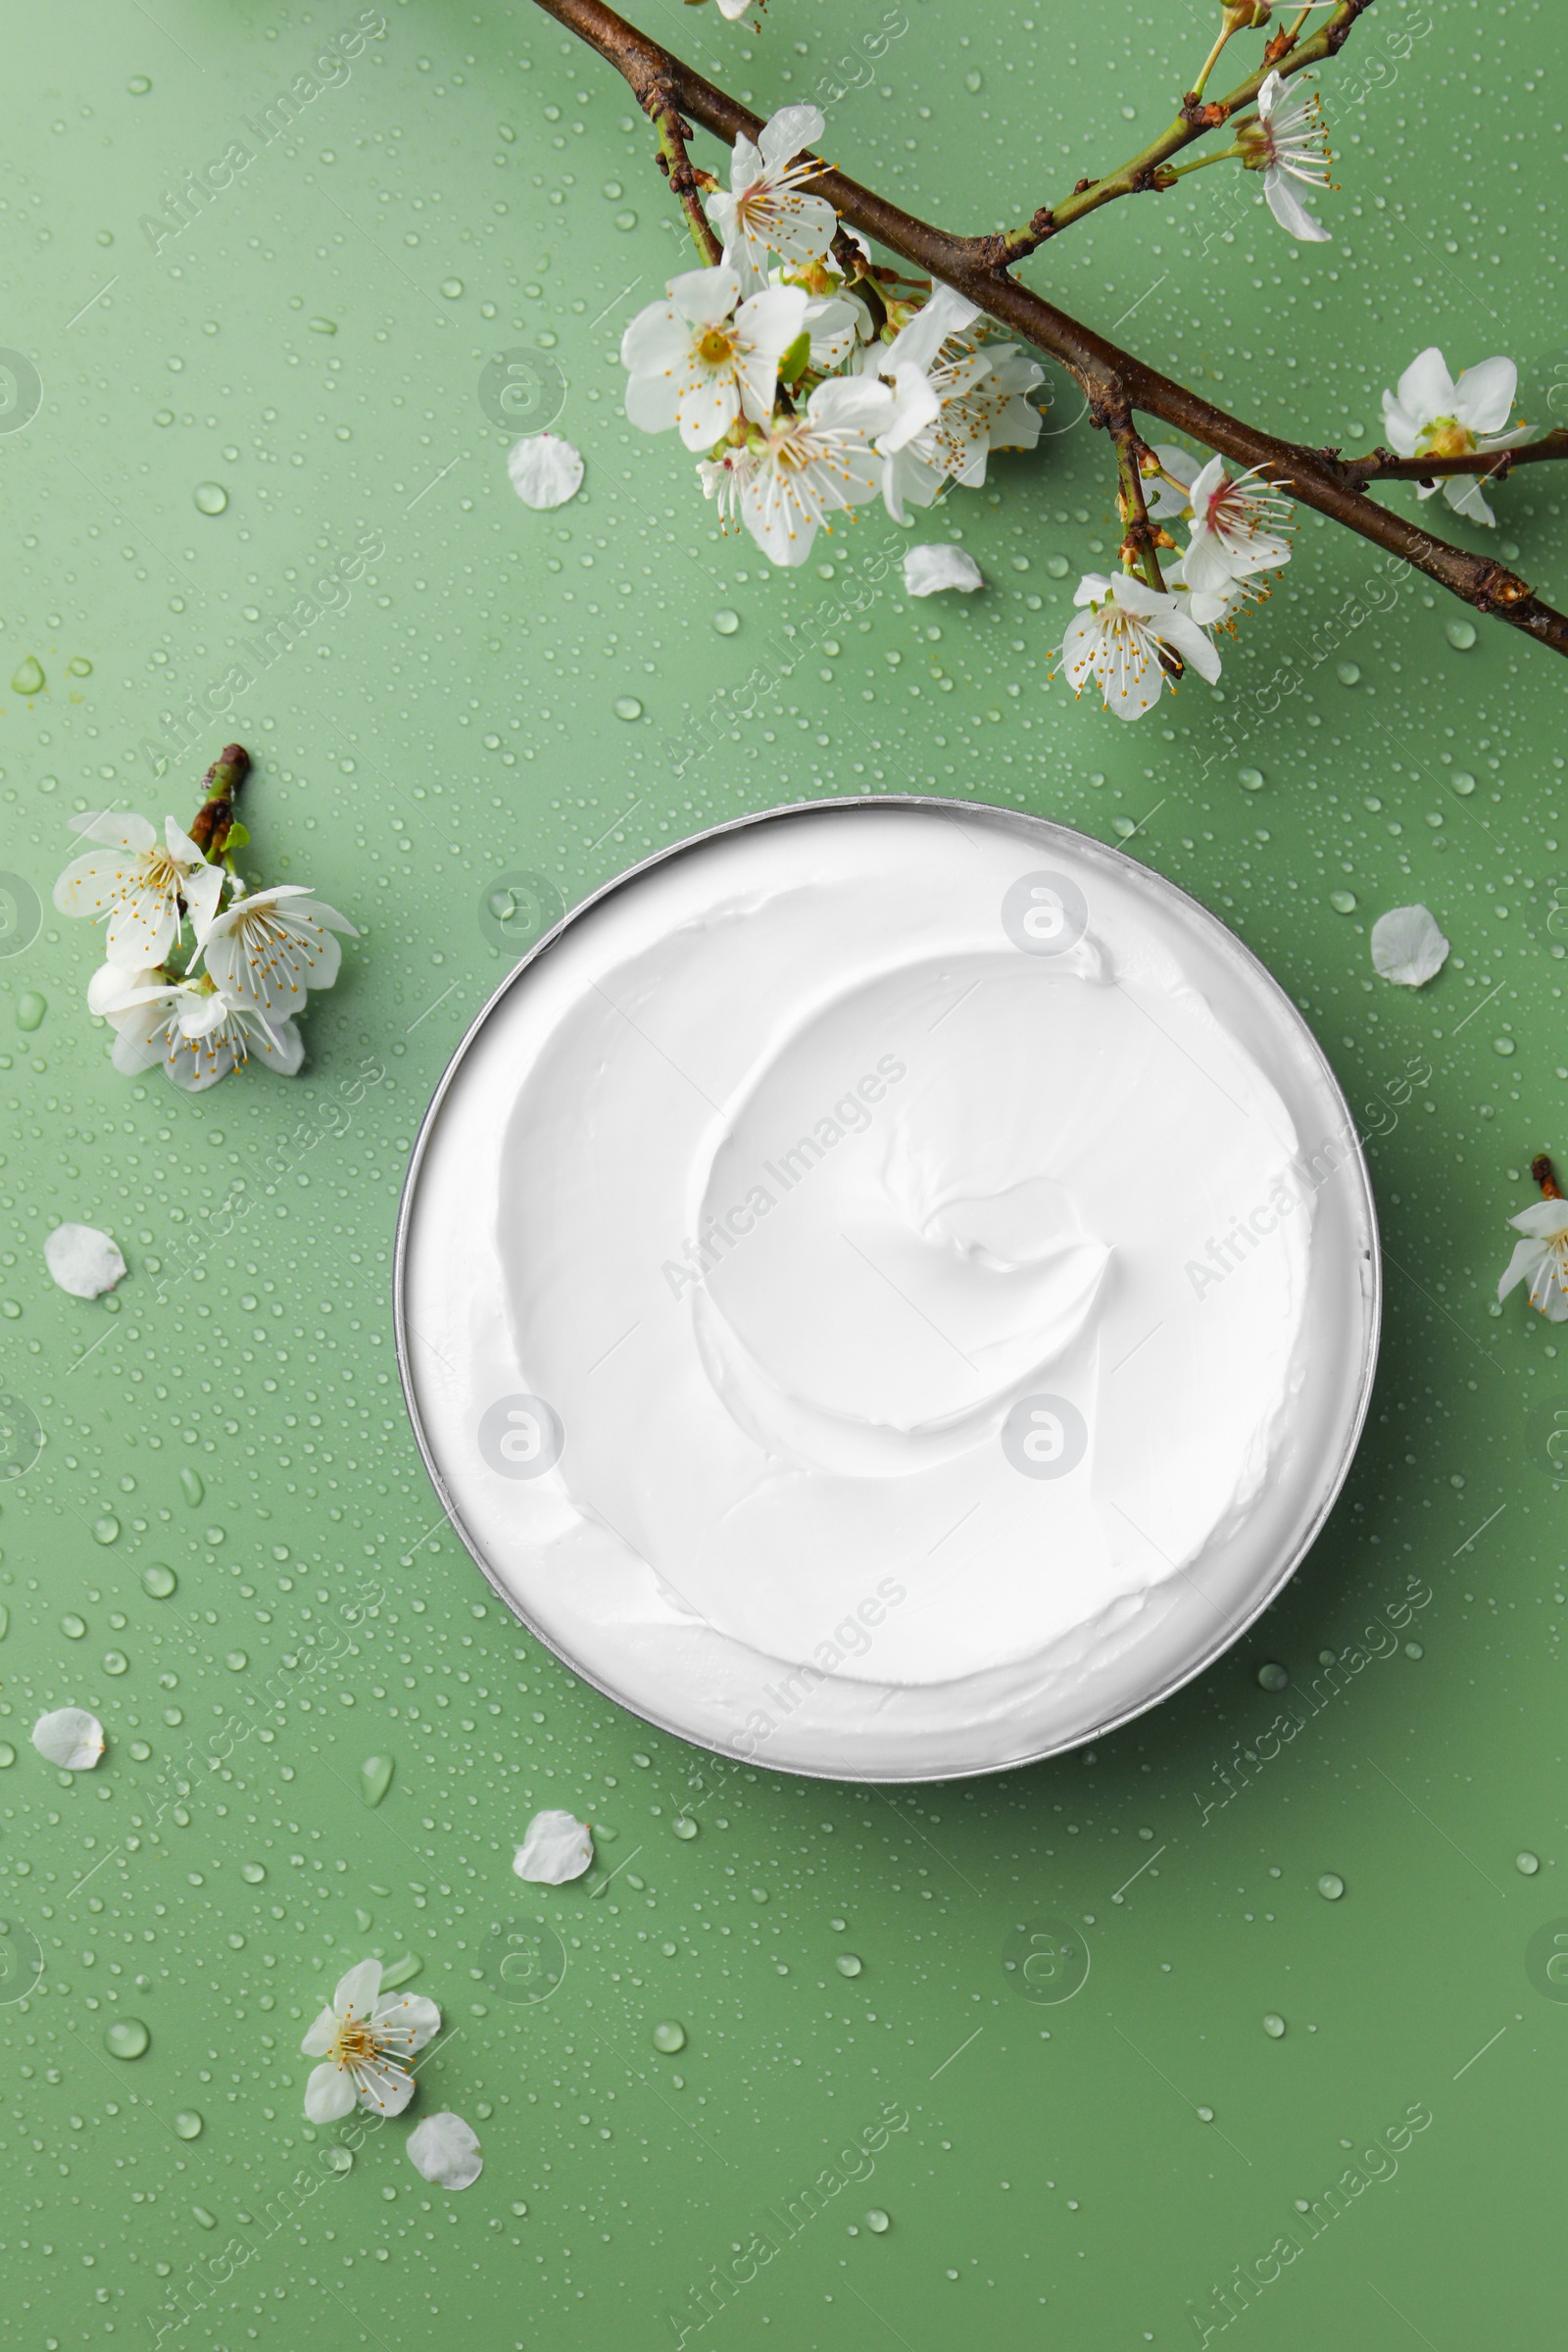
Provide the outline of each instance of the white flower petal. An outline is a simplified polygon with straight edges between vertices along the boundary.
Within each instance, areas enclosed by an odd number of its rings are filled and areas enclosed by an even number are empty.
[[[69,1707],[42,1714],[36,1721],[31,1736],[34,1747],[44,1759],[66,1770],[75,1771],[95,1768],[106,1747],[102,1724],[91,1712],[80,1708]]]
[[[1288,175],[1276,168],[1264,172],[1264,195],[1269,209],[1277,221],[1300,242],[1332,242],[1331,233],[1318,222],[1297,196]]]
[[[1396,392],[1397,404],[1406,416],[1422,425],[1439,416],[1453,416],[1456,390],[1440,347],[1430,346],[1421,352],[1399,377]]]
[[[907,550],[904,560],[904,574],[906,591],[912,596],[924,597],[950,589],[970,594],[984,585],[983,574],[972,557],[961,549],[946,544],[914,546]]]
[[[65,1223],[54,1229],[44,1241],[44,1257],[51,1277],[62,1290],[77,1298],[92,1298],[114,1289],[127,1270],[120,1248],[106,1232],[83,1224]]]
[[[77,815],[69,819],[71,828],[83,838],[116,846],[140,857],[155,846],[157,835],[150,821],[134,812],[111,812]]]
[[[315,2125],[323,2125],[343,2119],[353,2111],[356,2103],[355,2087],[346,2072],[333,2064],[323,2064],[314,2069],[306,2082],[304,2096],[304,2109],[308,2120]]]
[[[594,1857],[590,1827],[564,1810],[544,1810],[535,1815],[514,1857],[514,1870],[517,1877],[537,1883],[559,1885],[577,1879],[591,1866]]]
[[[764,125],[759,141],[762,163],[774,173],[787,165],[804,150],[815,149],[825,130],[825,117],[813,103],[795,103],[778,110]]]
[[[335,1988],[332,2006],[341,2019],[352,2009],[359,2018],[370,2018],[378,1997],[383,1964],[373,1957],[361,1962],[344,1974]]]
[[[546,432],[520,439],[508,454],[508,470],[514,488],[523,503],[538,511],[558,508],[574,497],[584,478],[583,459],[573,445],[561,436]]]
[[[1553,1240],[1568,1236],[1568,1201],[1542,1200],[1509,1220],[1513,1228],[1538,1240]]]
[[[1487,435],[1497,433],[1507,426],[1517,391],[1518,371],[1513,360],[1497,355],[1462,371],[1454,390],[1454,416],[1476,433]]]
[[[701,325],[718,322],[735,310],[741,291],[737,275],[733,269],[720,265],[685,271],[668,281],[669,298],[674,310],[688,322]]]
[[[303,2054],[323,2058],[331,2049],[335,2036],[338,2020],[334,2009],[329,2005],[323,2007],[313,2024],[302,2038],[300,2046]]]
[[[377,2113],[392,2115],[401,2114],[413,2099],[416,2085],[413,2075],[397,2065],[380,2058],[360,2062],[350,2070],[362,2104]]]
[[[423,2048],[440,2029],[441,2013],[436,2003],[419,1994],[394,1995],[376,2004],[373,2021],[378,2040],[391,2056],[404,2060]]]
[[[1446,477],[1442,482],[1444,496],[1452,509],[1478,524],[1489,527],[1495,527],[1496,516],[1485,494],[1483,478],[1475,475],[1455,475]]]
[[[484,2169],[479,2139],[464,2119],[447,2110],[425,2117],[409,2134],[406,2153],[425,2180],[445,2188],[458,2191],[471,2184]]]
[[[1375,971],[1389,981],[1411,988],[1423,986],[1438,973],[1449,954],[1449,943],[1425,906],[1418,905],[1390,910],[1375,921],[1371,936],[1371,956]]]

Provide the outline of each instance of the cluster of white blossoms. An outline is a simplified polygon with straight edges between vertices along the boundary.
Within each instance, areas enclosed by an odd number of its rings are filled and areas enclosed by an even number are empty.
[[[254,1055],[284,1075],[298,1073],[305,1050],[293,1017],[305,1006],[308,991],[332,985],[342,957],[335,932],[358,936],[351,922],[301,885],[252,891],[168,816],[161,841],[148,819],[133,813],[74,817],[72,828],[95,846],[67,866],[55,886],[54,903],[61,911],[106,923],[105,961],[87,986],[87,1007],[114,1027],[113,1064],[124,1074],[138,1074],[161,1062],[169,1079],[185,1092],[205,1091]]]
[[[888,280],[847,275],[830,257],[839,222],[831,205],[804,188],[819,167],[801,152],[821,138],[824,118],[815,106],[794,105],[775,113],[755,143],[743,136],[734,147],[730,189],[710,195],[706,208],[723,246],[720,262],[669,280],[666,301],[651,304],[630,322],[622,341],[627,416],[645,432],[678,430],[724,523],[743,524],[773,563],[790,567],[806,562],[818,530],[881,494],[893,519],[904,523],[910,506],[930,507],[949,483],[981,488],[991,450],[1034,448],[1042,416],[1026,396],[1044,379],[1041,368],[1009,344],[986,343],[979,309],[944,285],[890,293]]]

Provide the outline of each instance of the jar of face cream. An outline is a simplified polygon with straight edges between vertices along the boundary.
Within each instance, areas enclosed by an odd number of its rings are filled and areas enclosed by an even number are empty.
[[[644,1718],[735,1759],[832,1778],[916,1781],[997,1770],[1090,1740],[1155,1702],[1217,1657],[1281,1588],[1313,1539],[1347,1471],[1371,1390],[1380,1296],[1375,1217],[1355,1125],[1311,1034],[1276,983],[1221,924],[1160,876],[1062,826],[983,806],[878,797],[747,818],[663,854],[579,906],[508,979],[460,1047],[420,1133],[400,1221],[396,1316],[406,1395],[436,1488],[475,1559],[517,1614],[587,1680]]]

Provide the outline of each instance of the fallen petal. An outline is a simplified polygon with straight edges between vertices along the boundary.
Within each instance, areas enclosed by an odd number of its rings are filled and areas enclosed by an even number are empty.
[[[1392,910],[1379,918],[1371,934],[1371,956],[1375,970],[1387,980],[1402,986],[1421,987],[1440,971],[1449,953],[1449,944],[1426,906],[1418,905]]]
[[[906,589],[911,596],[922,597],[949,589],[970,594],[984,585],[983,574],[972,557],[962,550],[951,545],[918,545],[909,549],[903,560]]]
[[[592,1864],[594,1857],[591,1835],[588,1826],[563,1810],[543,1810],[533,1818],[514,1861],[514,1871],[521,1879],[558,1886],[580,1877]]]
[[[31,1734],[34,1749],[48,1761],[70,1771],[94,1769],[106,1748],[102,1723],[86,1709],[68,1707],[40,1715]]]
[[[66,1223],[56,1227],[44,1241],[44,1253],[49,1274],[60,1288],[74,1296],[89,1299],[113,1289],[126,1272],[125,1262],[112,1236],[83,1224]]]
[[[477,2180],[484,2166],[480,2145],[469,2125],[453,2112],[443,2111],[424,2118],[409,2134],[407,2153],[417,2171],[429,2182],[453,2190],[462,2190]]]
[[[546,432],[520,439],[508,454],[508,468],[514,489],[526,505],[537,510],[553,509],[570,501],[582,484],[585,464],[576,448],[562,437]]]

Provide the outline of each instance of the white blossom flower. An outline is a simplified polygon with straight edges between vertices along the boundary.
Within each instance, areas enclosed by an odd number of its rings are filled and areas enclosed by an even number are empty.
[[[1084,576],[1073,602],[1084,608],[1069,625],[1061,650],[1068,683],[1079,694],[1092,675],[1101,686],[1106,707],[1126,721],[1138,718],[1154,707],[1166,683],[1175,684],[1173,655],[1212,684],[1220,674],[1220,660],[1211,642],[1174,595],[1157,593],[1142,580],[1121,574]]]
[[[1388,981],[1414,988],[1425,985],[1440,971],[1449,953],[1449,944],[1426,906],[1420,905],[1393,909],[1378,918],[1373,927],[1369,949],[1374,969]]]
[[[796,104],[779,109],[763,127],[756,144],[743,133],[734,143],[730,191],[718,191],[706,198],[706,210],[722,241],[724,264],[737,271],[747,293],[763,284],[768,253],[800,266],[821,258],[829,250],[838,222],[833,207],[823,199],[803,194],[800,184],[815,175],[820,167],[810,160],[792,161],[820,140],[826,123],[815,105]]]
[[[648,433],[677,427],[686,446],[693,451],[711,449],[741,417],[764,424],[773,413],[779,360],[804,330],[808,298],[799,286],[766,287],[743,300],[736,270],[723,266],[685,272],[668,281],[668,301],[648,306],[626,326],[620,356],[629,372],[624,411],[632,422]]]
[[[166,818],[164,844],[160,844],[152,825],[141,815],[109,813],[73,818],[73,829],[101,846],[74,859],[57,879],[53,902],[60,911],[96,920],[107,916],[106,956],[113,964],[139,966],[163,962],[180,934],[180,902],[189,909],[198,941],[216,911],[223,880],[221,868],[209,863],[198,847],[171,817]]]
[[[1551,1322],[1568,1322],[1568,1200],[1548,1199],[1534,1204],[1508,1222],[1525,1237],[1517,1244],[1497,1291],[1499,1302],[1521,1282],[1528,1282],[1530,1302]]]
[[[590,1827],[564,1810],[544,1810],[533,1816],[514,1857],[514,1870],[518,1877],[536,1883],[560,1885],[580,1877],[592,1864],[594,1857]]]
[[[206,969],[232,1004],[267,1014],[271,1019],[303,1009],[307,990],[330,987],[338,976],[342,955],[335,932],[359,937],[353,923],[318,898],[309,886],[283,885],[241,895],[211,922],[202,945]]]
[[[423,1995],[399,1993],[380,1998],[382,1962],[369,1958],[349,1971],[338,1983],[331,2003],[323,2008],[301,2041],[302,2053],[325,2061],[313,2070],[305,2085],[304,2112],[318,2126],[343,2119],[358,2103],[382,2114],[400,2114],[414,2095],[415,2082],[406,2062],[429,2041],[441,2025],[439,2008]]]
[[[447,2110],[424,2117],[411,2132],[406,2146],[409,2158],[425,2180],[451,2190],[462,2190],[478,2179],[484,2167],[480,2143],[466,2120]]]
[[[721,528],[726,530],[733,524],[739,527],[743,521],[742,493],[756,474],[760,464],[758,454],[749,448],[728,448],[716,461],[699,460],[697,469],[707,498],[716,503]]]
[[[1270,72],[1259,88],[1257,120],[1239,125],[1238,140],[1246,169],[1263,172],[1263,195],[1276,220],[1299,241],[1330,241],[1330,234],[1304,207],[1291,183],[1295,180],[1318,189],[1329,187],[1331,157],[1317,94],[1292,91],[1278,72]]]
[[[740,493],[741,513],[749,530],[772,563],[793,567],[807,562],[818,527],[832,528],[826,517],[875,498],[883,465],[870,443],[892,415],[893,393],[875,379],[833,377],[815,387],[803,414],[778,416],[764,432],[755,467]]]
[[[1234,479],[1227,472],[1222,459],[1215,457],[1195,478],[1191,486],[1192,525],[1190,543],[1182,558],[1186,584],[1194,592],[1214,594],[1229,582],[1280,567],[1291,559],[1291,545],[1274,526],[1289,514],[1289,503],[1275,494],[1255,488],[1260,468]]]
[[[803,324],[809,337],[809,365],[816,373],[826,373],[841,367],[859,345],[870,340],[870,314],[859,298],[838,293],[808,298]]]
[[[91,1712],[73,1706],[41,1714],[32,1729],[32,1742],[38,1753],[51,1763],[70,1771],[94,1769],[106,1748],[103,1725]]]
[[[1392,447],[1400,458],[1456,457],[1514,446],[1528,437],[1528,426],[1505,430],[1517,390],[1517,368],[1512,360],[1496,355],[1462,372],[1456,382],[1450,376],[1441,349],[1435,346],[1425,349],[1400,376],[1396,390],[1383,392],[1385,427]],[[1493,526],[1496,518],[1484,494],[1484,476],[1464,475],[1446,478],[1441,485],[1449,506],[1472,520]],[[1438,484],[1418,484],[1419,497],[1432,497]]]
[[[1174,558],[1161,555],[1161,569],[1168,588],[1177,594],[1178,602],[1197,623],[1207,631],[1221,626],[1235,633],[1234,620],[1247,606],[1263,601],[1271,593],[1272,583],[1268,574],[1255,574],[1242,580],[1227,576],[1214,591],[1192,591],[1187,586],[1184,559],[1179,555]]]
[[[62,1223],[47,1236],[43,1247],[47,1269],[55,1283],[70,1295],[84,1298],[93,1298],[113,1289],[127,1273],[124,1258],[110,1234],[81,1223]]]
[[[891,516],[901,523],[906,519],[906,504],[930,506],[950,478],[973,489],[984,485],[991,448],[1033,448],[1038,440],[1042,416],[1024,395],[1043,380],[1043,370],[1011,345],[976,346],[964,338],[980,316],[978,308],[947,286],[937,284],[931,298],[887,346],[865,354],[862,368],[894,382],[897,398],[893,421],[877,442],[886,459],[882,492]]]
[[[912,546],[906,554],[903,566],[906,592],[913,597],[923,597],[949,590],[969,594],[984,586],[984,577],[974,559],[964,551],[950,544]]]
[[[508,453],[508,470],[513,487],[524,504],[535,510],[552,510],[571,501],[584,479],[584,462],[578,450],[565,438],[547,431],[523,437]]]
[[[111,1059],[122,1074],[138,1075],[161,1061],[170,1080],[184,1092],[204,1092],[246,1061],[253,1052],[281,1074],[294,1076],[302,1065],[305,1046],[292,1019],[236,1004],[221,990],[187,981],[172,983],[153,974],[126,974],[126,986],[102,985],[112,967],[104,967],[89,989],[89,1007],[110,1020],[117,1032]]]

